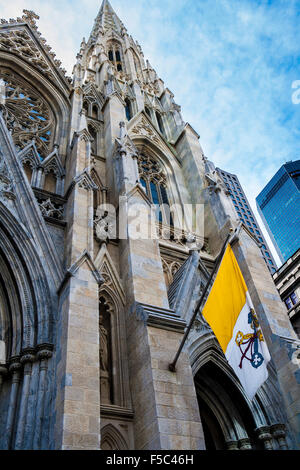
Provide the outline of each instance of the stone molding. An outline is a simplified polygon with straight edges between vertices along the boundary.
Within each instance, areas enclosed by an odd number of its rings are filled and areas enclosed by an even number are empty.
[[[63,289],[70,278],[75,276],[76,273],[80,267],[86,261],[97,283],[100,285],[104,282],[104,280],[95,265],[93,260],[91,256],[87,250],[85,250],[82,254],[73,264],[70,268],[68,268],[62,281],[61,284],[58,289],[57,293],[60,295]]]
[[[101,416],[106,417],[111,417],[115,418],[116,417],[126,419],[132,421],[134,417],[134,412],[132,409],[121,407],[114,405],[109,405],[105,404],[100,406],[101,414]]]
[[[174,310],[166,309],[159,307],[154,306],[140,303],[136,303],[135,308],[135,312],[137,316],[140,320],[145,322],[146,325],[162,329],[184,333],[186,322],[177,315]]]

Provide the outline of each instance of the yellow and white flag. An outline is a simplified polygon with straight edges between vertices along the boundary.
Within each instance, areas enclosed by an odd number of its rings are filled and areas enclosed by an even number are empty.
[[[214,283],[202,313],[218,340],[227,359],[240,381],[250,399],[253,399],[258,389],[268,377],[267,365],[270,360],[270,355],[265,341],[245,282],[231,247],[228,245],[224,255]]]

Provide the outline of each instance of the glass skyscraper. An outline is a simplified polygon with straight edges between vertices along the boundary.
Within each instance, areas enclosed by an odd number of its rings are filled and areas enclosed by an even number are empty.
[[[280,258],[283,263],[289,259],[300,247],[300,160],[285,163],[279,170],[256,198],[257,207]]]
[[[217,172],[223,180],[228,189],[231,198],[238,216],[243,223],[247,226],[249,231],[255,236],[261,245],[261,249],[262,255],[272,275],[276,272],[277,268],[276,264],[265,239],[261,231],[258,223],[241,185],[237,176],[216,167]]]

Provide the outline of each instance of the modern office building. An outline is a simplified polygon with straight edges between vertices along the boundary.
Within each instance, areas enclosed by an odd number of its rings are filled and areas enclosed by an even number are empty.
[[[300,247],[300,160],[285,163],[279,170],[256,198],[257,207],[259,212],[281,260],[284,264]]]
[[[288,311],[288,315],[291,322],[296,333],[300,338],[300,247],[278,270],[273,276],[274,281],[282,300],[285,304]]]
[[[237,213],[240,219],[256,237],[261,244],[261,252],[271,273],[274,274],[277,269],[275,261],[264,237],[261,231],[258,223],[237,176],[221,169],[217,168],[218,173],[227,187]]]

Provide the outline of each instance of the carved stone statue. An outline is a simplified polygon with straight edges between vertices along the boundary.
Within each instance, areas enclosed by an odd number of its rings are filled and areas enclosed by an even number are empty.
[[[100,367],[101,371],[108,371],[108,333],[106,329],[103,325],[103,318],[104,317],[100,316],[100,326],[99,324],[100,332]]]
[[[103,317],[104,316],[100,315],[99,327],[100,341],[100,351],[99,349],[100,357],[100,396],[102,404],[111,404],[111,380],[109,366],[109,333],[103,324]]]

